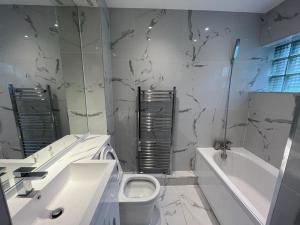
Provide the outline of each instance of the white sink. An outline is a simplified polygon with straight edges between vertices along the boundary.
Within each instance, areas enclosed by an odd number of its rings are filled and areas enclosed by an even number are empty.
[[[64,169],[37,194],[32,200],[15,215],[12,219],[14,225],[80,225],[85,225],[90,224],[96,211],[98,205],[111,176],[115,165],[114,161],[95,161],[89,160],[70,164]],[[50,215],[53,209],[64,208],[63,212],[57,219],[51,219]]]

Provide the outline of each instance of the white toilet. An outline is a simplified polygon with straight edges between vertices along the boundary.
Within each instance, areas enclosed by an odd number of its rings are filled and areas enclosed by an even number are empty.
[[[153,211],[155,203],[159,195],[160,191],[160,185],[158,181],[155,177],[149,175],[141,174],[124,174],[116,154],[111,146],[107,145],[100,153],[99,159],[104,160],[116,160],[117,163],[118,177],[120,184],[119,195],[120,217],[121,225],[149,225],[153,216]]]

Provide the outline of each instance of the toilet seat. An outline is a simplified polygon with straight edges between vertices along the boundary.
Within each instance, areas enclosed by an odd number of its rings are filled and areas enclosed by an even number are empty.
[[[117,156],[113,148],[109,144],[100,152],[100,160],[116,160],[117,166],[118,176],[118,180],[120,185],[119,192],[119,202],[138,203],[147,203],[155,200],[159,194],[160,189],[160,185],[157,179],[150,175],[142,174],[124,174]]]
[[[119,196],[119,202],[132,202],[136,203],[141,202],[148,202],[154,200],[158,196],[160,189],[160,185],[158,181],[153,177],[149,175],[143,174],[124,174],[123,177],[120,187]]]

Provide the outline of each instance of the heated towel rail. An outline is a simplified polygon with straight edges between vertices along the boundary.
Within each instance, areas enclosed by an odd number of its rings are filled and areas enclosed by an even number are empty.
[[[25,157],[27,157],[43,148],[44,147],[50,144],[58,138],[57,130],[59,125],[58,120],[58,115],[55,115],[55,111],[59,110],[54,110],[51,92],[49,84],[46,89],[36,88],[15,88],[11,83],[8,88],[9,90],[10,96],[16,124],[20,145]]]
[[[170,174],[171,170],[172,145],[173,133],[175,104],[176,98],[176,89],[174,86],[173,90],[142,90],[139,86],[138,91],[138,144],[137,155],[138,169],[140,173],[159,173]]]

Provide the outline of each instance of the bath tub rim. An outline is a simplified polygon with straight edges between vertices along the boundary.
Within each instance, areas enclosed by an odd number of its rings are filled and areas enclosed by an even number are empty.
[[[261,214],[251,202],[238,188],[230,179],[226,174],[219,166],[213,157],[217,154],[220,154],[220,151],[216,151],[216,150],[210,147],[205,148],[201,147],[197,147],[197,150],[201,156],[214,172],[225,185],[226,187],[237,201],[241,207],[245,208],[246,213],[253,222],[257,223],[257,222],[261,225],[265,225],[267,220],[268,215],[266,215],[266,218]],[[233,147],[230,151],[230,153],[238,154],[242,157],[246,158],[249,160],[253,161],[261,167],[265,169],[273,175],[277,177],[279,170],[270,164],[266,162],[249,151],[241,147]]]

